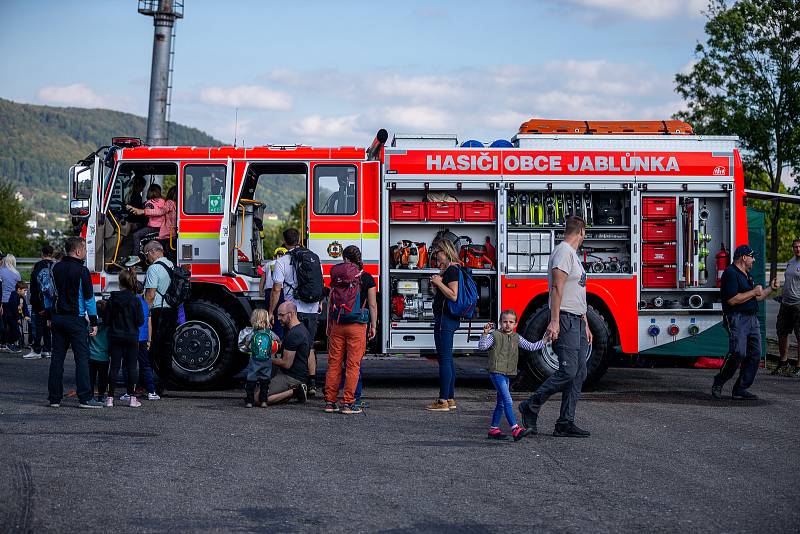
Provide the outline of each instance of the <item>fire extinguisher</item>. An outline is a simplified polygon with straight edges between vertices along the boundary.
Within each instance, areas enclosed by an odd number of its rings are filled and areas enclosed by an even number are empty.
[[[729,264],[730,257],[723,244],[721,244],[721,248],[719,252],[715,255],[717,271],[716,287],[721,287],[721,278],[724,271],[727,268]]]

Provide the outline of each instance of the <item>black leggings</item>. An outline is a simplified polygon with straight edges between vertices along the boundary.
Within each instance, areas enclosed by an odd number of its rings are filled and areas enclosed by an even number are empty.
[[[107,389],[109,370],[109,361],[100,361],[89,359],[89,366],[90,386],[92,390],[92,395],[94,395],[95,387],[99,396],[103,396],[107,394]]]
[[[109,344],[111,361],[108,382],[108,388],[109,396],[114,396],[114,388],[121,365],[124,359],[127,370],[127,394],[133,396],[135,393],[135,382],[138,375],[137,369],[138,339],[129,340],[127,339],[109,338]]]

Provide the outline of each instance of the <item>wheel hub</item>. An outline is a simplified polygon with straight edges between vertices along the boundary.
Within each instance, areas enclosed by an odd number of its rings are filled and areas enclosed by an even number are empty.
[[[178,328],[175,338],[174,362],[182,369],[189,372],[202,372],[213,366],[220,354],[220,338],[213,328],[205,322],[192,320],[185,323]]]
[[[542,350],[542,358],[547,365],[556,371],[559,367],[558,357],[554,350]],[[590,344],[585,354],[585,358],[587,363],[591,357],[592,353],[592,347]]]

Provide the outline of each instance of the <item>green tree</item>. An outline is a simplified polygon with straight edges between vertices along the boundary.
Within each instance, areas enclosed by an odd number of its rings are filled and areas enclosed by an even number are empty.
[[[746,163],[762,168],[766,174],[768,190],[776,193],[780,191],[782,179],[788,169],[800,167],[800,2],[796,0],[742,0],[731,5],[725,0],[711,0],[706,15],[706,42],[696,44],[696,61],[688,74],[676,74],[676,91],[688,102],[688,110],[675,116],[693,124],[698,133],[714,135],[737,134],[740,138]],[[771,278],[776,276],[780,221],[784,208],[777,203],[770,214],[770,232],[769,251]]]
[[[288,218],[276,224],[271,224],[265,227],[264,250],[264,257],[270,260],[275,249],[283,244],[283,239],[282,232],[286,229],[293,227],[301,231],[301,237],[305,228],[305,220],[307,219],[305,198],[292,206]]]
[[[15,198],[15,190],[9,182],[4,179],[0,178],[0,217],[0,251],[13,254],[18,257],[29,257],[34,255],[36,247],[36,241],[28,238],[29,229],[26,223],[32,218],[32,214]]]

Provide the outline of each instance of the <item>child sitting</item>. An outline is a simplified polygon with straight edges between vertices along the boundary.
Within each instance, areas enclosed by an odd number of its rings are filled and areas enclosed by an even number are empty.
[[[250,361],[246,371],[247,375],[245,388],[246,396],[246,407],[251,408],[255,403],[255,390],[257,382],[259,387],[259,403],[261,407],[267,407],[268,392],[272,371],[272,358],[277,353],[279,346],[279,339],[269,328],[270,316],[267,310],[257,309],[251,314],[252,334],[249,340]]]
[[[101,402],[106,402],[106,397],[110,360],[108,350],[108,325],[104,320],[104,316],[106,309],[106,301],[100,299],[97,304],[98,329],[95,336],[89,336],[89,367],[90,385],[93,396],[97,392],[97,400]]]
[[[533,343],[525,339],[515,332],[517,321],[516,313],[512,310],[504,310],[500,316],[500,330],[494,329],[493,323],[487,323],[483,330],[483,334],[478,343],[478,350],[488,350],[490,378],[497,392],[497,398],[487,439],[506,440],[510,438],[500,430],[500,424],[503,412],[511,428],[513,440],[518,441],[529,434],[530,430],[517,424],[513,408],[513,404],[509,387],[509,377],[517,374],[518,357],[520,348],[529,351],[538,351],[544,348],[546,339]]]
[[[150,234],[160,232],[165,216],[162,212],[160,215],[153,215],[148,218],[147,225],[133,233],[133,243],[132,254],[135,256],[141,254],[141,241]],[[147,199],[144,209],[139,209],[129,205],[125,207],[136,215],[142,215],[148,209],[159,212],[163,211],[166,200],[162,198],[162,190],[159,184],[151,184],[148,189],[147,194]]]

